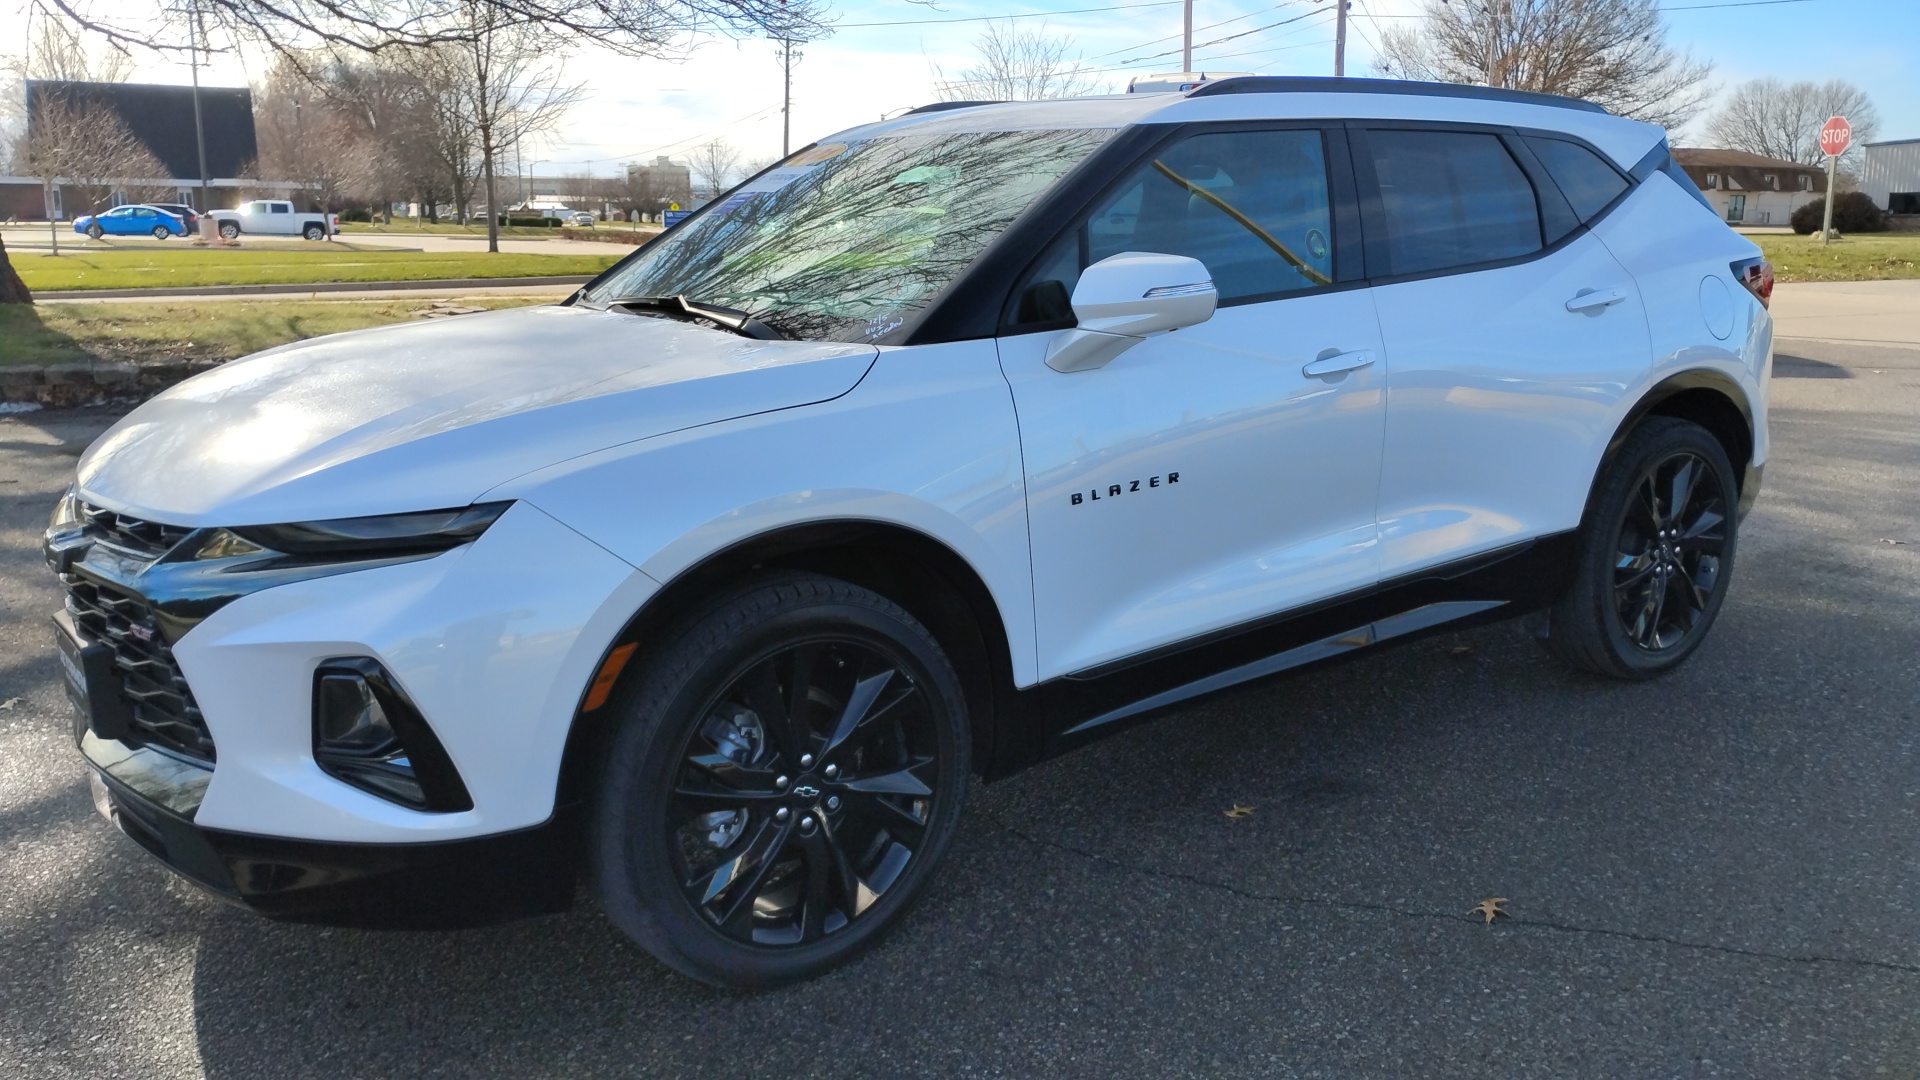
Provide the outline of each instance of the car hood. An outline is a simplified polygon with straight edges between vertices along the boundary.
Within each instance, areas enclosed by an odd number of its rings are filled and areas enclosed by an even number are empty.
[[[592,451],[698,425],[831,399],[855,387],[879,352],[868,345],[753,340],[679,321],[548,305],[358,331],[284,346],[224,365],[169,389],[123,418],[91,446],[78,464],[78,486],[86,500],[126,514],[183,526],[256,524],[377,514],[463,505],[511,478]]]

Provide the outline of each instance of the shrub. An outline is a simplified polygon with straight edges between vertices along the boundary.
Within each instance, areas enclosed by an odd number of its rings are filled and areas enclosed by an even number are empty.
[[[1875,232],[1884,231],[1888,228],[1883,211],[1862,191],[1841,192],[1834,205],[1833,227],[1842,233]],[[1794,232],[1801,235],[1808,235],[1820,231],[1825,211],[1825,198],[1810,201],[1793,212],[1789,220]]]
[[[555,228],[561,225],[559,219],[542,216],[522,216],[502,215],[502,224],[508,226],[543,228]]]
[[[350,209],[339,214],[342,222],[368,223],[372,222],[372,215],[367,209]]]

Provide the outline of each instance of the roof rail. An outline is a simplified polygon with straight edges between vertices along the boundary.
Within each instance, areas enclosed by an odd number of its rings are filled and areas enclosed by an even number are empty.
[[[946,101],[931,103],[910,109],[900,115],[904,116],[938,112],[963,108],[1006,103],[998,100],[967,100],[963,101]]]
[[[1475,85],[1360,78],[1293,76],[1250,76],[1205,83],[1188,92],[1189,98],[1249,93],[1370,93],[1491,100],[1605,113],[1605,108],[1590,101],[1550,94]]]

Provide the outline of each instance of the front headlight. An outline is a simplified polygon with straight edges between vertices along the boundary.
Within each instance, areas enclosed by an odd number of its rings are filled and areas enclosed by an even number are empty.
[[[295,523],[229,528],[228,532],[267,549],[284,554],[359,558],[428,553],[450,549],[478,538],[512,503],[505,501],[451,509]]]
[[[84,527],[85,522],[81,517],[77,495],[77,485],[70,485],[57,502],[50,517],[47,532],[51,537],[79,530]]]

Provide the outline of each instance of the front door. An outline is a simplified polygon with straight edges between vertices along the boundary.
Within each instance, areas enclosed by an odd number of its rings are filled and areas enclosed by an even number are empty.
[[[1028,493],[1040,676],[1068,674],[1373,584],[1377,578],[1376,499],[1385,402],[1376,315],[1366,289],[1337,285],[1325,135],[1317,129],[1207,131],[1163,147],[1097,201],[1087,220],[1058,240],[1024,281],[999,350],[1018,414]],[[1019,332],[1071,320],[1066,301],[1082,267],[1123,250],[1187,255],[1208,265],[1222,306],[1207,323],[1146,340],[1099,369],[1063,374],[1044,365],[1046,347],[1059,331]]]

